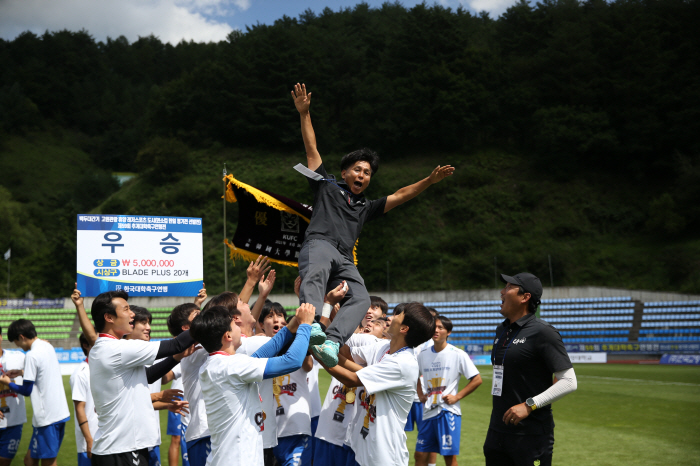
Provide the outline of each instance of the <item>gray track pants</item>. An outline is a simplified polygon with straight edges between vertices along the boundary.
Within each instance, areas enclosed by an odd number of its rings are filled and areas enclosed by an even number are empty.
[[[326,330],[327,338],[342,345],[346,342],[360,324],[370,306],[370,299],[362,278],[353,262],[344,257],[332,244],[322,239],[312,239],[304,243],[300,252],[299,261],[299,271],[302,281],[300,292],[300,303],[309,303],[315,306],[317,316],[321,316],[324,297],[327,292],[345,279],[349,288],[340,310],[330,326]]]

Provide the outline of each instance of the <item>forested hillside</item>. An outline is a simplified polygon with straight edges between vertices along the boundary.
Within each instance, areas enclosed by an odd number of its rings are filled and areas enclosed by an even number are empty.
[[[75,214],[87,212],[201,216],[205,219],[205,282],[212,293],[223,289],[221,230],[221,171],[224,162],[240,180],[309,203],[306,181],[289,167],[304,159],[298,117],[288,94],[295,82],[305,82],[313,94],[312,114],[321,153],[335,172],[342,153],[365,145],[378,151],[383,162],[368,191],[370,198],[385,195],[428,174],[439,163],[456,165],[457,174],[364,230],[359,247],[360,270],[372,290],[386,290],[388,266],[391,290],[456,289],[494,286],[494,256],[499,271],[531,270],[549,284],[548,254],[552,259],[554,285],[595,285],[700,292],[700,121],[699,0],[571,1],[520,2],[497,19],[427,4],[407,9],[397,3],[374,9],[362,4],[342,11],[323,10],[232,33],[223,43],[166,45],[153,36],[130,43],[123,37],[97,43],[86,30],[24,34],[11,41],[0,40],[0,251],[12,247],[12,295],[66,296],[75,276]],[[114,171],[138,172],[139,176],[120,188],[111,176]],[[229,207],[229,237],[236,227],[236,206]],[[236,287],[244,268],[230,264]],[[282,273],[287,292],[295,271]],[[6,270],[0,266],[0,283],[7,281]]]

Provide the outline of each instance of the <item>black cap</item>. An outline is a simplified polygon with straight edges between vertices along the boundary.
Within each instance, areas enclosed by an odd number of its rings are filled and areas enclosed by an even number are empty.
[[[534,275],[529,273],[519,273],[513,276],[508,276],[504,274],[501,274],[501,278],[504,283],[509,283],[521,286],[526,292],[531,294],[533,301],[540,302],[543,290],[540,279]]]

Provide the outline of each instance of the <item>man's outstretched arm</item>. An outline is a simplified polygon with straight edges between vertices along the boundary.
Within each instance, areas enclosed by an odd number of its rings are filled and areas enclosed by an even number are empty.
[[[322,160],[317,148],[315,134],[313,129],[309,110],[310,106],[310,100],[312,93],[307,94],[305,84],[301,84],[297,83],[291,93],[296,107],[300,115],[302,135],[306,151],[307,159],[307,165],[310,170],[314,171],[322,164]]]
[[[393,194],[387,197],[384,213],[388,212],[395,207],[404,203],[412,199],[421,193],[431,185],[436,183],[453,174],[455,168],[449,165],[436,167],[430,175],[424,179],[418,182],[400,189]]]

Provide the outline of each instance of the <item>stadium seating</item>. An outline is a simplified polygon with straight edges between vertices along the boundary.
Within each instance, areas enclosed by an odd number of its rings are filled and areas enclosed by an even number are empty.
[[[635,314],[635,302],[629,297],[602,297],[596,298],[544,299],[540,306],[540,317],[555,326],[560,332],[565,343],[618,342],[629,342]],[[494,329],[504,320],[499,313],[501,300],[481,301],[425,302],[426,306],[432,307],[452,320],[454,327],[451,339],[452,343],[461,345],[476,344],[493,344]],[[397,303],[391,303],[390,308],[395,307]]]
[[[601,297],[597,298],[544,299],[539,308],[540,317],[555,326],[560,332],[565,343],[599,343],[700,342],[700,301],[637,302],[628,297]],[[454,326],[450,342],[457,345],[488,345],[493,343],[494,330],[503,320],[499,313],[501,300],[483,300],[479,301],[458,301],[428,302],[424,304],[451,318]],[[77,337],[80,331],[75,309],[3,309],[0,313],[0,324],[5,332],[11,322],[20,318],[27,318],[35,324],[39,337],[51,341],[54,346],[67,348],[78,346]],[[151,337],[155,340],[171,338],[166,322],[172,308],[150,308],[153,318],[151,326]],[[388,308],[392,309],[399,303],[391,303]],[[287,311],[293,311],[294,307],[287,307]]]
[[[668,302],[651,302],[645,303],[639,335],[639,342],[673,342],[700,341],[700,301],[672,301]]]
[[[8,326],[15,320],[24,318],[32,321],[36,328],[38,337],[43,339],[56,341],[61,346],[65,345],[64,340],[71,339],[71,334],[76,317],[76,311],[72,309],[3,309],[0,315],[0,325],[5,333]]]

